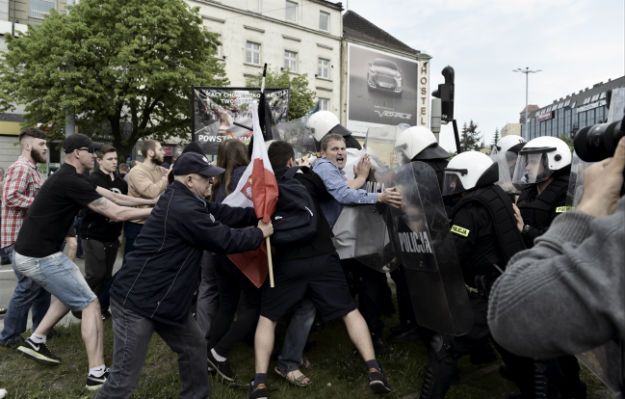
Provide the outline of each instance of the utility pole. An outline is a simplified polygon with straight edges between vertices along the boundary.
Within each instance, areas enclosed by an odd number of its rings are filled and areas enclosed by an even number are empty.
[[[535,70],[531,70],[527,65],[524,69],[520,68],[513,69],[513,72],[519,72],[525,74],[525,119],[524,128],[525,138],[529,140],[528,121],[528,77],[530,73],[537,73],[542,71],[539,69]]]

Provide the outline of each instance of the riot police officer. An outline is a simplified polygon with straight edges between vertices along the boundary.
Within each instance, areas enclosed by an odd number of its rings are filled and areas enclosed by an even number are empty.
[[[473,326],[467,334],[453,337],[437,334],[432,339],[428,362],[421,392],[420,399],[443,398],[450,386],[458,358],[471,352],[471,348],[490,336],[486,320],[487,300],[490,287],[512,255],[525,247],[523,241],[516,227],[512,203],[504,191],[495,184],[498,180],[498,165],[487,155],[474,151],[469,151],[457,155],[451,159],[445,170],[443,189],[443,196],[455,199],[456,204],[450,214],[452,233],[473,313]]]
[[[567,191],[569,183],[572,156],[570,148],[563,140],[555,137],[543,136],[531,140],[520,150],[513,177],[513,184],[522,190],[517,202],[517,225],[528,247],[533,246],[534,239],[545,232],[557,215],[570,209],[566,204]],[[565,356],[554,360],[534,363],[534,392],[537,397],[556,398],[586,398],[586,386],[579,378],[580,368],[575,356]]]

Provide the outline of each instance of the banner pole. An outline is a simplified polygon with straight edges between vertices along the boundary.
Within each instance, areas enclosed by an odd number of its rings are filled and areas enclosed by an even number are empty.
[[[273,269],[272,254],[270,241],[270,237],[266,237],[267,256],[268,264],[268,272],[269,276],[270,288],[274,288],[275,286],[274,276]]]

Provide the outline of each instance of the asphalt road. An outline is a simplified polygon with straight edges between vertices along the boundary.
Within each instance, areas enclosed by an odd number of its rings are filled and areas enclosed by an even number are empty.
[[[16,277],[11,265],[2,265],[0,268],[0,306],[7,307],[14,290],[16,282]],[[65,318],[60,321],[60,325],[66,325],[70,323],[74,323],[80,321],[69,314]],[[123,257],[121,255],[121,248],[114,267],[114,273],[120,268]],[[76,264],[84,274],[84,259],[76,259]],[[4,327],[4,323],[3,316],[0,316],[0,332]],[[29,316],[28,327],[30,329],[31,321]]]

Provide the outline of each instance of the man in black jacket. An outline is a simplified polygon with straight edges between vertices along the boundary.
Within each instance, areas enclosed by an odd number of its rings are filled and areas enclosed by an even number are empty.
[[[100,214],[92,211],[87,208],[84,212],[79,232],[85,255],[85,278],[89,286],[98,297],[103,319],[110,317],[108,310],[109,302],[108,287],[112,277],[112,273],[119,246],[119,237],[123,224],[122,222],[115,222]],[[105,145],[98,150],[96,160],[99,167],[89,175],[89,180],[97,186],[121,194],[127,194],[128,190],[127,182],[115,174],[118,160],[116,149],[110,145]]]
[[[128,398],[138,381],[151,336],[155,331],[178,354],[181,383],[180,398],[208,398],[207,352],[204,339],[191,313],[192,297],[200,279],[200,259],[204,250],[220,253],[235,253],[254,249],[273,232],[272,225],[259,222],[257,227],[253,208],[242,209],[209,203],[205,200],[210,184],[210,178],[222,173],[223,169],[211,166],[205,156],[195,153],[185,153],[177,160],[172,171],[175,179],[160,198],[135,243],[135,250],[127,255],[123,267],[116,275],[111,290],[111,308],[113,316],[114,346],[113,364],[109,378],[97,398]],[[229,226],[222,224],[219,220],[228,222]]]
[[[276,287],[270,289],[265,283],[261,296],[261,313],[255,334],[255,377],[250,387],[249,398],[268,398],[268,390],[266,382],[270,356],[273,348],[276,323],[307,296],[312,300],[323,319],[327,321],[341,317],[345,324],[350,337],[366,364],[368,371],[370,389],[377,393],[389,393],[391,389],[376,359],[368,327],[365,321],[353,302],[337,255],[331,240],[331,229],[324,217],[319,217],[317,231],[311,239],[275,248],[274,264]],[[282,141],[276,141],[269,146],[268,155],[278,179],[291,167],[295,166],[294,151],[291,145]],[[329,196],[322,180],[314,172],[296,174],[296,179],[305,186],[315,203],[316,213],[321,214],[319,201]]]

